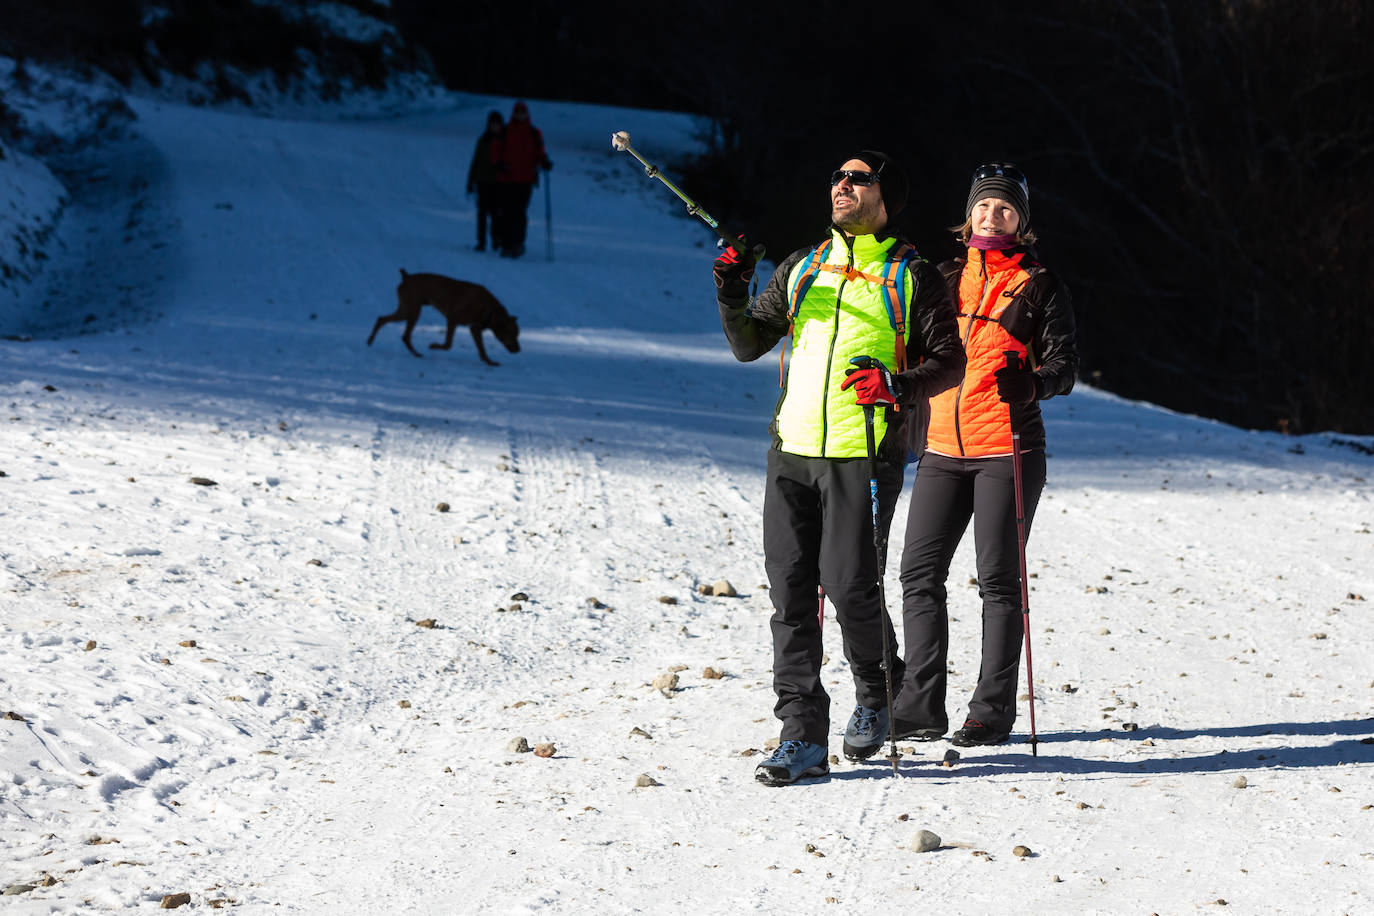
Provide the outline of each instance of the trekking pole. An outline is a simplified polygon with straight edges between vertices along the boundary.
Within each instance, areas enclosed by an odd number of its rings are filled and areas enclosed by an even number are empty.
[[[825,597],[823,587],[819,583],[817,588],[818,602],[818,623],[820,631],[823,633],[824,621],[824,601]]]
[[[1012,430],[1013,452],[1013,470],[1018,546],[1023,630],[1026,659],[1031,735],[1030,742],[1033,756],[1038,756],[1038,740],[1035,721],[1034,686],[1030,636],[1028,586],[1026,551],[1026,527],[1024,506],[1022,460],[1021,456],[1020,435],[1011,419],[1013,405],[1008,405],[1009,423]],[[1007,369],[1018,370],[1022,361],[1017,351],[1004,351]]]
[[[646,175],[659,180],[680,199],[686,204],[688,213],[699,218],[715,231],[723,243],[733,248],[741,255],[752,252],[756,261],[762,260],[764,253],[763,245],[753,246],[742,237],[730,237],[720,227],[718,222],[682,191],[670,180],[662,174],[658,167],[648,162],[630,143],[630,134],[624,130],[613,133],[611,141],[614,150],[628,152],[644,166]]]
[[[874,424],[874,406],[866,403],[864,410],[869,468],[869,482],[874,546],[879,600],[884,620],[882,625],[883,639],[883,665],[889,721],[889,753],[886,759],[891,763],[894,776],[898,775],[900,756],[895,743],[895,730],[892,726],[893,695],[892,686],[892,656],[888,614],[885,598],[884,577],[884,559],[883,540],[880,529],[880,521]]]
[[[546,261],[553,262],[553,244],[551,214],[551,191],[550,172],[546,169],[543,176],[545,195],[546,249]]]

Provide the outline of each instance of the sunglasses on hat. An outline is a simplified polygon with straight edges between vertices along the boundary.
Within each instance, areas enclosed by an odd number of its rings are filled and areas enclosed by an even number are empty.
[[[832,173],[830,181],[831,186],[835,186],[845,180],[856,186],[870,186],[880,181],[880,172],[876,172],[860,170],[837,170]]]
[[[1014,166],[998,163],[990,163],[978,167],[973,174],[973,182],[995,177],[1003,177],[1018,184],[1024,193],[1029,196],[1028,181],[1022,172]]]

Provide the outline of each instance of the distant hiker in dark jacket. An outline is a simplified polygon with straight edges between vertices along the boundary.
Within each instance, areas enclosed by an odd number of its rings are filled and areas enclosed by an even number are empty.
[[[1013,431],[1020,433],[1025,527],[1028,533],[1046,478],[1045,429],[1038,401],[1071,391],[1078,369],[1075,322],[1068,289],[1037,261],[1029,214],[1029,187],[1024,175],[1011,164],[993,163],[976,169],[967,199],[965,223],[956,231],[968,250],[964,258],[940,266],[959,307],[959,329],[968,357],[960,385],[932,399],[928,438],[913,486],[901,567],[907,672],[894,706],[894,737],[936,740],[947,732],[945,703],[949,638],[946,583],[952,558],[969,522],[973,520],[979,591],[982,599],[981,662],[977,684],[963,726],[954,732],[950,743],[961,746],[1001,744],[1008,738],[1017,714],[1018,665],[1024,636],[1013,464]],[[1009,367],[1006,352],[1015,352],[1018,366]]]
[[[540,169],[548,172],[553,166],[547,156],[541,132],[531,124],[527,104],[518,100],[514,105],[510,120],[492,145],[492,155],[500,200],[497,238],[503,257],[519,257],[523,254],[528,222],[527,209],[534,185],[538,183]]]
[[[503,125],[501,113],[492,110],[488,115],[486,130],[479,138],[476,144],[468,173],[466,189],[468,194],[476,194],[477,201],[476,250],[482,251],[486,249],[487,225],[489,219],[492,225],[493,246],[499,248],[499,239],[496,232],[497,214],[496,206],[497,202],[496,167],[492,157],[492,144],[500,135]]]
[[[827,773],[831,701],[821,681],[822,617],[818,585],[834,605],[858,700],[845,732],[844,752],[852,760],[870,757],[887,735],[887,686],[883,669],[885,643],[892,660],[893,689],[903,675],[892,625],[879,597],[880,567],[875,548],[864,404],[874,408],[879,516],[884,542],[903,477],[908,423],[922,413],[927,399],[956,383],[965,364],[948,290],[939,273],[896,235],[892,225],[906,203],[908,183],[900,168],[883,153],[866,150],[848,159],[831,177],[831,226],[828,239],[816,248],[799,250],[783,260],[760,295],[751,301],[747,290],[755,259],[730,247],[717,259],[714,270],[723,329],[737,360],[757,360],[792,332],[793,349],[771,428],[773,443],[767,456],[763,544],[773,606],[775,716],[781,720],[780,747],[756,768],[756,779],[773,786]],[[900,301],[896,315],[888,298],[896,292]]]

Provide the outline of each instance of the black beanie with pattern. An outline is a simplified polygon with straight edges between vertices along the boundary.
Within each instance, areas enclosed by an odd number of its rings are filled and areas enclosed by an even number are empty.
[[[997,163],[979,168],[979,173],[995,169],[995,173],[974,177],[966,203],[965,218],[969,218],[975,204],[982,199],[993,197],[1008,201],[1016,211],[1020,219],[1017,232],[1024,235],[1030,227],[1028,187],[1022,174],[1017,167],[1009,163]]]

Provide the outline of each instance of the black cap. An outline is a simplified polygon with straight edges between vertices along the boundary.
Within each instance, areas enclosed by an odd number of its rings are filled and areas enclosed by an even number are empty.
[[[889,223],[894,222],[906,205],[909,192],[908,180],[904,171],[887,154],[874,150],[864,150],[848,158],[862,161],[879,176],[879,187]]]
[[[1030,227],[1028,188],[1023,175],[1017,167],[1009,163],[997,163],[980,167],[971,185],[966,205],[965,218],[969,217],[975,204],[984,198],[995,197],[1007,201],[1016,211],[1020,219],[1017,232],[1024,235]]]

